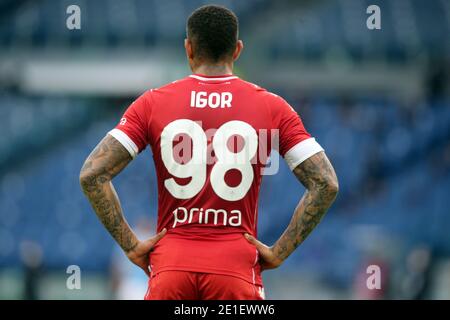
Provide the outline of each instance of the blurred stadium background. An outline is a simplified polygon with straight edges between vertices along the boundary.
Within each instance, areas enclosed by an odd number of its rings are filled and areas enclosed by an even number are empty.
[[[281,268],[264,274],[267,298],[276,299],[353,299],[450,298],[450,101],[449,97],[450,43],[450,0],[350,0],[308,1],[228,0],[216,2],[233,9],[240,18],[241,32],[246,48],[236,67],[237,74],[283,96],[298,110],[306,126],[325,148],[338,173],[341,189],[337,202],[318,228]],[[132,267],[97,220],[79,188],[78,174],[83,161],[93,147],[118,120],[129,103],[143,91],[189,74],[183,46],[185,20],[192,10],[206,2],[199,0],[99,0],[95,1],[79,0],[1,0],[0,8],[0,299],[69,299],[142,298],[147,282],[140,270]],[[143,238],[154,232],[157,199],[155,177],[150,151],[146,150],[115,181],[126,215],[133,226],[138,226]],[[303,190],[282,161],[279,174],[265,178],[260,199],[259,238],[271,244],[284,229]],[[370,291],[366,288],[366,267],[373,263],[382,268],[382,289]],[[366,9],[371,3],[381,7],[381,30],[368,30]],[[74,3],[81,8],[81,30],[68,30],[66,8]],[[82,273],[81,290],[67,290],[68,265],[79,265]]]

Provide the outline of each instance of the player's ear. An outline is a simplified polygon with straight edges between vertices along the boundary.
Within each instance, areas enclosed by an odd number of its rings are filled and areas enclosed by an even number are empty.
[[[236,61],[239,57],[244,47],[243,41],[242,40],[238,40],[236,46],[235,52],[233,54],[233,61]]]
[[[186,52],[186,56],[191,60],[193,59],[193,52],[192,45],[191,41],[187,38],[184,40],[184,44]]]

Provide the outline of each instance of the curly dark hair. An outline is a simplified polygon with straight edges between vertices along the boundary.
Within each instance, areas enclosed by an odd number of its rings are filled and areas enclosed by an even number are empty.
[[[189,17],[187,21],[187,37],[191,40],[196,57],[208,61],[215,63],[224,59],[231,57],[236,47],[238,36],[238,18],[232,11],[222,6],[214,5],[205,5],[195,10]]]

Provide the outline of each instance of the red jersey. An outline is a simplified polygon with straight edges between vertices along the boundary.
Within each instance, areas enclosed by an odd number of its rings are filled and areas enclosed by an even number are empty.
[[[157,231],[167,228],[168,232],[156,245],[150,256],[150,263],[153,274],[168,270],[177,270],[221,274],[235,276],[260,286],[261,281],[257,250],[243,236],[244,231],[257,237],[258,196],[263,173],[271,148],[276,148],[292,169],[304,160],[323,149],[306,131],[298,115],[285,100],[253,84],[232,75],[209,77],[201,75],[192,75],[157,89],[147,91],[131,104],[116,127],[108,133],[116,138],[134,157],[149,145],[152,149],[158,179],[158,220]]]

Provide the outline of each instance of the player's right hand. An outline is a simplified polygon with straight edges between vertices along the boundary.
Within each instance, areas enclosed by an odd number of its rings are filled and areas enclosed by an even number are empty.
[[[144,241],[139,241],[135,248],[126,253],[127,256],[130,261],[141,268],[150,277],[149,262],[149,254],[152,249],[159,240],[166,234],[167,230],[165,227],[163,230],[154,236]]]

